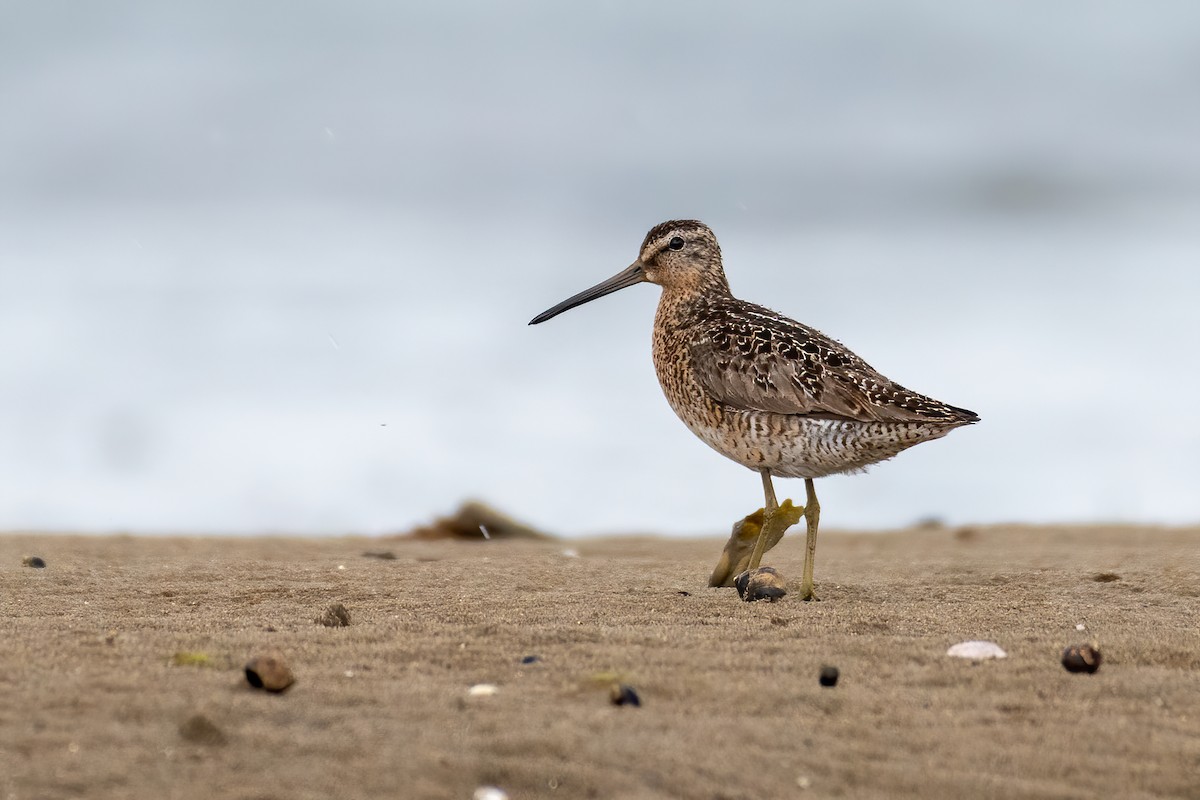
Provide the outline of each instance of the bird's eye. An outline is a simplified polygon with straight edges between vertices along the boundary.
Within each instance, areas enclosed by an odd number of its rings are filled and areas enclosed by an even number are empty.
[[[685,244],[684,240],[680,237],[676,236],[671,239],[668,245],[669,249],[676,251],[682,250]]]

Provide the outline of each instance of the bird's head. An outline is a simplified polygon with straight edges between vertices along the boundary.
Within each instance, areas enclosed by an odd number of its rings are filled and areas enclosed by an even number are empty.
[[[643,242],[637,260],[622,272],[554,306],[531,320],[530,324],[538,324],[570,309],[621,289],[643,282],[655,283],[672,292],[700,292],[715,286],[728,292],[728,284],[723,272],[720,249],[714,234],[705,224],[694,220],[676,220],[662,223],[649,230]]]

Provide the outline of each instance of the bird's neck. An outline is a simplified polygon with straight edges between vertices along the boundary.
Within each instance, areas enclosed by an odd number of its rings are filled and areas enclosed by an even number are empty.
[[[704,317],[713,304],[732,298],[728,283],[723,274],[685,284],[664,285],[656,314],[656,328],[663,330],[681,330],[689,327],[698,319]]]

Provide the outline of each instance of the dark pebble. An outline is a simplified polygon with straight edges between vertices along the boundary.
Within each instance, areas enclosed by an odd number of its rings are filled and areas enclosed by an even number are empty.
[[[640,706],[640,699],[635,689],[627,684],[620,683],[616,683],[611,686],[610,695],[611,702],[615,705],[622,706],[626,705]]]
[[[761,567],[755,570],[743,572],[735,580],[735,585],[741,598],[745,601],[750,602],[765,600],[773,602],[786,595],[783,577],[773,567]]]
[[[394,552],[388,550],[384,551],[366,551],[362,553],[363,557],[372,558],[383,560],[395,560],[396,556]]]
[[[22,562],[24,566],[35,568],[46,568],[46,562],[40,556],[28,556],[24,558]]]
[[[1091,645],[1072,645],[1064,650],[1062,656],[1062,664],[1069,672],[1078,673],[1094,673],[1099,669],[1102,659],[1099,649]]]
[[[349,612],[342,603],[336,603],[327,607],[320,617],[316,618],[318,622],[327,627],[342,627],[349,626],[351,621]]]
[[[823,666],[820,671],[819,676],[819,682],[821,686],[830,687],[836,686],[839,678],[839,671],[836,667],[830,666]]]
[[[1111,572],[1102,572],[1092,576],[1092,581],[1104,583],[1118,581],[1121,579],[1119,574]]]
[[[283,692],[294,683],[294,678],[282,656],[277,654],[272,654],[257,656],[245,665],[244,671],[247,680],[252,687],[272,692]]]
[[[521,664],[530,664],[535,663],[541,661],[540,656],[534,655],[526,655],[521,660]]]

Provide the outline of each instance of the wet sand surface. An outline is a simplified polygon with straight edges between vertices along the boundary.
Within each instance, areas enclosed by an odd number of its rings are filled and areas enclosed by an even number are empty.
[[[704,585],[724,541],[626,538],[553,542],[365,539],[91,537],[0,535],[0,798],[470,798],[479,786],[494,785],[516,798],[989,798],[1200,797],[1200,528],[1101,527],[936,528],[880,534],[822,533],[817,568],[819,602],[743,603],[734,591]],[[281,695],[250,688],[242,668],[253,655],[281,652],[297,681]],[[1070,674],[1059,664],[1063,647],[1096,640],[1104,658],[1096,674]],[[974,663],[945,656],[948,646],[970,638],[994,640],[1009,653],[1004,660]],[[792,534],[766,559],[792,580],[800,576],[803,538]],[[633,686],[643,705],[615,707],[608,696],[614,680]],[[328,628],[315,620],[333,603],[345,604],[351,624]],[[822,687],[817,675],[826,664],[839,669],[837,686]],[[471,696],[470,686],[495,684],[492,695]],[[21,564],[30,554],[45,558],[45,569]],[[389,550],[394,559],[363,556]]]

